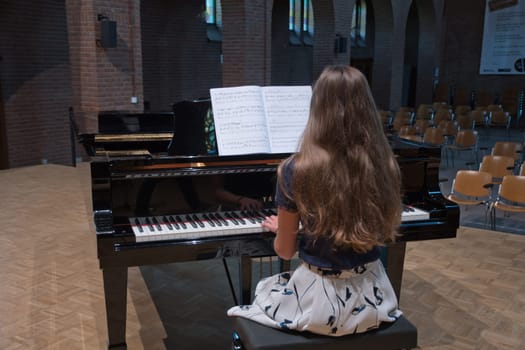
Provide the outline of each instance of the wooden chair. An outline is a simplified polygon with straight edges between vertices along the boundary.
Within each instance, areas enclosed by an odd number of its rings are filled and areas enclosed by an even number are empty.
[[[452,144],[445,147],[445,156],[450,156],[452,163],[453,168],[456,153],[467,151],[472,153],[474,158],[475,163],[471,163],[467,162],[467,164],[478,164],[478,131],[471,129],[463,129],[458,131],[456,135]],[[446,157],[447,163],[449,158],[450,157]]]
[[[479,168],[480,171],[484,171],[490,173],[492,176],[492,184],[501,184],[503,177],[507,175],[512,175],[514,168],[514,159],[510,157],[504,156],[499,156],[487,155],[483,157],[483,158]]]
[[[473,118],[470,114],[457,114],[455,118],[459,128],[462,129],[473,129],[475,126]]]
[[[477,109],[470,112],[470,117],[472,118],[474,125],[474,127],[485,127],[487,124],[487,114],[485,110],[477,110]]]
[[[493,146],[491,151],[491,155],[494,155],[511,157],[515,160],[516,166],[522,161],[523,153],[523,144],[519,142],[501,141],[496,141]]]
[[[409,125],[411,125],[412,121],[412,113],[407,111],[397,111],[394,116],[394,118],[392,122],[392,126],[394,131],[399,132],[402,126]]]
[[[424,133],[429,126],[430,128],[430,120],[428,119],[416,119],[414,123],[414,127],[416,128],[416,134],[420,135],[424,135]]]
[[[427,144],[435,146],[439,146],[443,145],[445,140],[442,129],[435,127],[431,127],[426,129],[424,134],[423,137],[423,142],[427,143]]]
[[[452,114],[451,110],[443,108],[438,110],[434,113],[434,116],[432,120],[433,121],[433,125],[438,126],[441,121],[446,120],[444,121],[452,120]]]
[[[387,128],[391,126],[392,124],[392,118],[393,120],[392,112],[388,110],[385,110],[379,109],[378,112],[380,116],[384,127]]]
[[[488,118],[488,123],[486,124],[490,127],[495,127],[504,128],[506,129],[507,139],[509,136],[509,130],[511,121],[511,117],[509,113],[504,111],[491,111]]]
[[[503,111],[503,109],[502,105],[498,104],[489,104],[486,108],[487,111],[490,112],[499,111]]]
[[[422,137],[419,133],[418,135],[417,129],[415,126],[409,125],[404,125],[406,126],[402,126],[398,133],[398,137],[405,140],[413,141],[417,142],[421,142],[423,141]]]
[[[457,115],[467,114],[471,111],[471,107],[468,105],[456,105],[454,109],[454,113],[457,117]]]
[[[438,128],[442,129],[444,137],[448,140],[445,141],[448,141],[453,140],[456,135],[458,131],[458,125],[456,121],[450,120],[443,120],[439,123]]]
[[[398,133],[398,136],[401,137],[411,135],[415,135],[417,134],[417,130],[415,126],[409,125],[405,125],[401,127]]]
[[[492,175],[488,172],[472,170],[458,170],[454,178],[450,194],[446,198],[460,205],[465,207],[465,211],[468,207],[484,205],[485,207],[485,219],[487,225],[488,223],[488,215],[491,208],[491,190],[493,186],[492,181]]]
[[[492,206],[491,219],[491,228],[496,231],[496,211],[500,210],[508,215],[511,213],[525,213],[525,176],[513,175],[505,175],[503,178],[499,188],[497,197]]]
[[[437,101],[432,104],[432,108],[434,112],[438,111],[438,110],[443,108],[447,109],[451,108],[450,107],[447,102],[441,101]]]
[[[525,161],[523,162],[522,163],[519,170],[518,175],[523,176],[525,176]]]
[[[416,111],[415,118],[416,120],[421,119],[431,119],[433,114],[432,104],[421,104],[417,107],[419,108]]]

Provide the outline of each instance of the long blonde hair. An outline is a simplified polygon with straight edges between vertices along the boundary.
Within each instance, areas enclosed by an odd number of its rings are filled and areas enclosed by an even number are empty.
[[[293,198],[297,205],[305,232],[327,237],[336,249],[349,247],[358,252],[366,252],[374,246],[394,239],[401,220],[401,177],[399,168],[384,132],[380,118],[366,78],[355,68],[348,66],[328,66],[322,73],[314,85],[309,118],[298,153],[294,156],[295,162],[293,182]]]

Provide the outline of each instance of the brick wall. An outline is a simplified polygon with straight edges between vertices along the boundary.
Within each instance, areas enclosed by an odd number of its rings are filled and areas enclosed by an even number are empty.
[[[70,145],[68,117],[68,108],[71,104],[72,96],[70,80],[68,47],[67,42],[67,27],[64,3],[59,1],[41,1],[37,2],[4,0],[0,4],[0,80],[5,119],[8,167],[17,167],[36,164],[45,159],[51,162],[70,164]]]
[[[336,63],[349,64],[353,49],[334,54],[335,34],[349,35],[353,1],[337,0],[331,1],[313,0],[315,27],[314,46],[289,47],[287,38],[288,0],[222,0],[223,15],[222,42],[208,41],[206,33],[207,27],[203,17],[205,1],[117,0],[43,0],[38,2],[5,0],[0,3],[0,89],[3,109],[2,132],[7,149],[1,150],[0,160],[9,159],[8,167],[38,164],[43,158],[58,164],[69,164],[71,160],[67,111],[69,106],[74,106],[76,119],[82,132],[97,132],[97,113],[102,110],[142,111],[147,100],[151,110],[169,110],[172,104],[181,100],[206,97],[211,87],[251,84],[306,84],[312,82],[326,65]],[[357,58],[373,62],[371,87],[378,106],[393,109],[400,107],[405,87],[403,81],[403,68],[406,62],[416,67],[415,104],[431,102],[434,66],[440,67],[439,86],[455,86],[462,94],[462,100],[472,89],[489,100],[522,86],[523,76],[482,76],[478,74],[483,24],[484,0],[472,0],[449,2],[442,0],[397,0],[392,2],[369,0],[369,10],[373,15],[370,47],[355,53]],[[117,23],[117,48],[103,48],[96,44],[101,35],[98,14]],[[138,104],[130,103],[133,96],[137,97]],[[418,33],[407,33],[407,28]],[[513,99],[503,95],[504,100]]]

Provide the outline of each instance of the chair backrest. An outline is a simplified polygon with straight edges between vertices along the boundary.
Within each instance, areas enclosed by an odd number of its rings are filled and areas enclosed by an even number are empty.
[[[491,125],[498,126],[502,126],[509,127],[510,125],[510,116],[508,112],[502,111],[491,111],[490,114],[489,121]]]
[[[378,112],[382,120],[383,125],[389,125],[391,122],[392,116],[392,112],[388,110],[383,110],[379,109]]]
[[[420,104],[416,112],[416,119],[431,119],[433,110],[432,109],[432,105],[430,104]]]
[[[486,114],[487,113],[483,110],[474,110],[470,112],[470,116],[471,116],[475,126],[485,126],[487,121]]]
[[[456,116],[456,120],[460,129],[470,129],[474,128],[474,123],[473,117],[469,114],[457,114]]]
[[[503,178],[498,194],[498,199],[502,198],[508,201],[518,203],[525,204],[525,176],[509,175],[503,176]]]
[[[414,126],[416,129],[416,133],[420,135],[423,135],[426,130],[429,126],[430,125],[430,121],[427,119],[416,119]]]
[[[525,161],[523,162],[522,163],[520,167],[518,175],[523,176],[525,176]]]
[[[457,105],[454,109],[454,113],[457,115],[466,114],[471,111],[471,107],[468,105]]]
[[[396,132],[400,130],[402,126],[409,125],[411,122],[411,112],[405,111],[397,111],[395,114],[392,124],[393,128]]]
[[[477,145],[478,139],[478,132],[474,130],[470,129],[462,129],[464,130],[459,130],[455,138],[455,144],[460,147],[474,147]]]
[[[415,127],[410,125],[404,125],[399,129],[398,134],[400,136],[412,135],[416,135],[417,131]]]
[[[479,170],[487,172],[491,174],[493,178],[492,181],[494,183],[501,183],[503,177],[507,175],[511,175],[514,168],[514,158],[509,157],[505,156],[499,156],[487,155],[483,157]]]
[[[472,170],[458,170],[453,181],[452,189],[452,193],[470,197],[482,198],[485,197],[490,197],[491,191],[490,187],[488,187],[492,182],[492,175],[488,172]]]
[[[495,111],[503,111],[503,109],[502,105],[496,104],[491,104],[486,107],[486,110],[490,112]]]
[[[492,148],[491,155],[504,156],[511,157],[516,160],[520,158],[521,156],[520,151],[521,153],[521,149],[519,149],[519,144],[515,142],[499,141],[497,141]]]
[[[449,136],[454,136],[457,134],[458,130],[458,125],[456,121],[448,120],[443,120],[439,123],[438,127],[442,130],[444,135]]]
[[[434,125],[438,126],[440,122],[444,120],[452,120],[452,114],[450,110],[445,108],[441,108],[435,112],[433,120]]]
[[[434,102],[432,105],[433,110],[436,111],[442,108],[444,108],[448,109],[449,107],[448,103],[443,101],[439,102],[438,100],[438,102]]]
[[[444,137],[442,129],[435,127],[431,127],[426,129],[423,137],[423,141],[426,143],[433,145],[442,145],[444,142]]]

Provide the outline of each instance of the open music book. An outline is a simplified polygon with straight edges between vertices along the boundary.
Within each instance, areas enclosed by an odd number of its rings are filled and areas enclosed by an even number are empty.
[[[237,155],[259,153],[292,153],[297,151],[299,141],[308,120],[312,90],[310,86],[240,86],[236,87],[218,88],[210,89],[210,93],[219,155]]]

